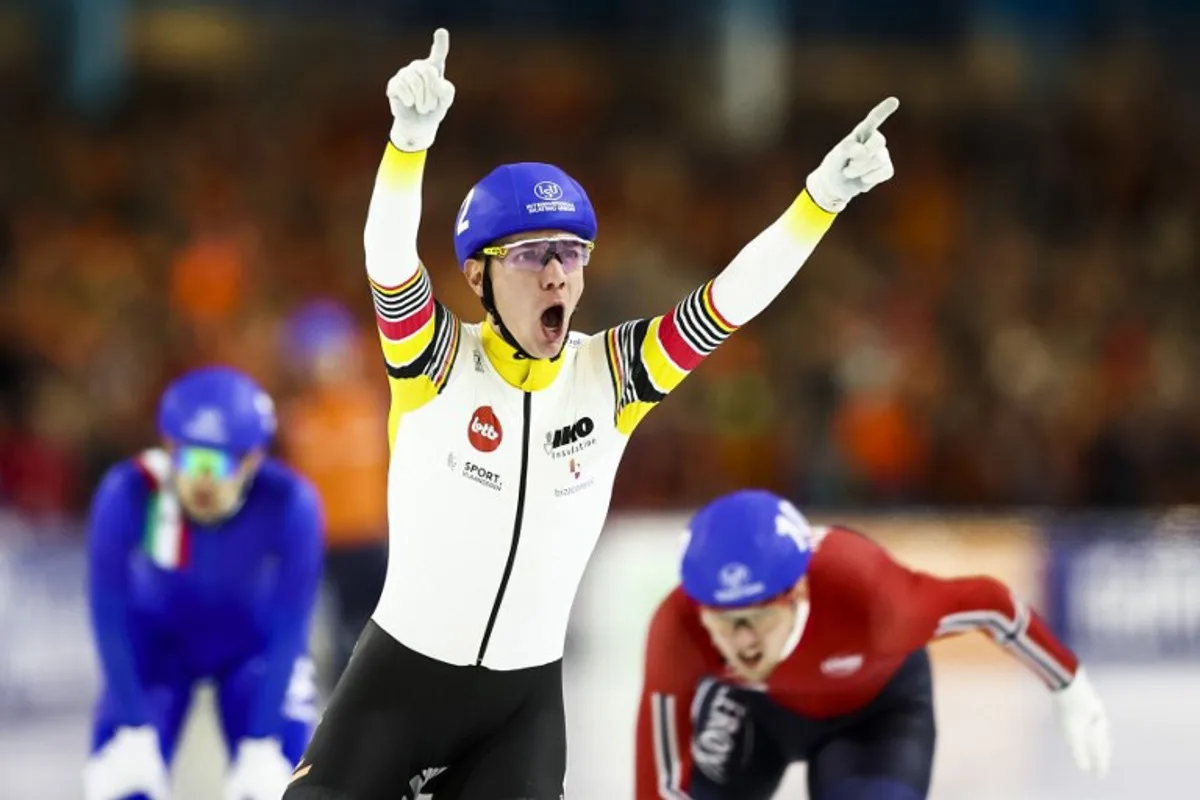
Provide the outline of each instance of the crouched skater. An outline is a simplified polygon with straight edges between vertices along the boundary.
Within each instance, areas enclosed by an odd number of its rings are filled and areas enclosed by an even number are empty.
[[[921,800],[928,795],[935,745],[933,682],[926,645],[932,640],[973,631],[984,632],[1023,663],[1049,689],[1073,755],[1081,768],[1103,775],[1109,763],[1110,748],[1105,711],[1084,670],[1038,615],[991,577],[939,578],[905,568],[870,539],[843,527],[814,528],[792,504],[769,493],[751,490],[723,496],[699,511],[690,522],[681,565],[681,585],[660,604],[650,626],[636,740],[636,799],[750,800],[773,797],[789,764],[806,761],[809,800]]]
[[[94,714],[91,755],[84,769],[84,800],[165,800],[169,795],[168,769],[197,684],[208,680],[215,686],[219,719],[230,762],[221,800],[279,800],[310,736],[317,715],[313,665],[307,654],[307,637],[322,566],[321,507],[312,487],[265,452],[276,426],[272,400],[248,377],[231,369],[215,368],[190,372],[168,387],[159,405],[162,445],[114,465],[107,473],[93,498],[88,533],[88,595],[103,684]]]

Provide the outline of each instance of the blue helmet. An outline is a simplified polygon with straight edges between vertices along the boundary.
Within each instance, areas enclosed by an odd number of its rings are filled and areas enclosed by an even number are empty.
[[[698,604],[714,607],[737,607],[758,604],[787,592],[807,571],[813,549],[811,528],[801,513],[787,500],[763,490],[742,490],[716,499],[696,513],[689,523],[681,566],[681,582],[684,592]]]
[[[161,434],[167,439],[178,444],[218,449],[240,458],[252,450],[268,445],[276,429],[276,416],[273,402],[267,393],[247,375],[228,367],[211,367],[192,371],[175,380],[165,391],[160,401],[158,419]]]
[[[564,230],[585,240],[595,240],[597,224],[593,206],[581,185],[559,167],[534,161],[501,165],[479,181],[468,193],[462,203],[456,219],[454,238],[456,256],[460,266],[490,243],[504,237],[528,231],[547,229]]]

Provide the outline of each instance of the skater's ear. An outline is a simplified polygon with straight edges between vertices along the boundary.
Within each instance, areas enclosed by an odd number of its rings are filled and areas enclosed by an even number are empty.
[[[482,299],[484,294],[484,281],[486,265],[484,259],[474,258],[470,258],[463,264],[463,273],[469,285],[476,295]]]
[[[806,575],[797,581],[789,592],[790,597],[794,601],[807,601],[809,598],[809,587]]]
[[[248,477],[256,471],[262,463],[266,456],[265,450],[258,448],[251,451],[243,457],[239,470],[242,477]]]

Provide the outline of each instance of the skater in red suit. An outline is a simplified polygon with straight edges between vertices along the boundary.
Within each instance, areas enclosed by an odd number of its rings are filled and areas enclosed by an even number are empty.
[[[661,603],[650,626],[637,731],[636,798],[753,800],[773,796],[789,763],[807,762],[810,800],[918,800],[928,795],[936,739],[928,642],[972,630],[984,632],[1021,661],[1050,689],[1073,756],[1082,769],[1103,775],[1108,768],[1110,745],[1104,708],[1075,655],[1054,636],[1040,617],[990,576],[942,579],[905,568],[870,539],[849,529],[812,527],[791,503],[764,491],[740,491],[715,500],[692,518],[681,566],[681,585]]]

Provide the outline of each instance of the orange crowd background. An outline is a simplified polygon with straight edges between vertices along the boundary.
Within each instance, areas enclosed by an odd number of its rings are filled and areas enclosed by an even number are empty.
[[[777,304],[730,340],[653,415],[633,439],[616,490],[616,508],[677,508],[739,485],[767,486],[819,507],[1129,505],[1195,502],[1200,490],[1200,391],[1196,376],[1200,282],[1200,149],[1170,98],[1172,76],[1147,53],[1096,52],[1067,78],[1066,100],[1048,104],[1006,82],[1006,63],[931,50],[897,70],[884,49],[829,50],[824,62],[855,79],[832,83],[797,65],[776,135],[742,146],[715,137],[707,95],[689,84],[687,54],[673,53],[653,80],[641,80],[620,51],[562,37],[491,62],[457,38],[453,75],[460,92],[429,159],[421,248],[441,298],[469,320],[481,314],[453,262],[451,231],[457,205],[472,183],[503,160],[554,160],[583,182],[599,211],[598,243],[575,328],[591,332],[631,317],[660,313],[718,270],[789,202],[830,146],[884,92],[903,100],[887,131],[897,171],[895,180],[852,205]],[[386,388],[363,266],[361,237],[369,193],[389,122],[383,83],[411,54],[399,47],[334,71],[311,68],[278,80],[141,79],[118,110],[101,122],[83,121],[32,91],[6,101],[0,133],[0,496],[25,514],[76,513],[107,464],[153,442],[156,397],[166,382],[191,366],[219,361],[247,369],[275,394],[283,413],[280,452],[333,483],[345,528],[369,528],[382,509]],[[304,332],[315,301],[337,322],[326,339]]]

